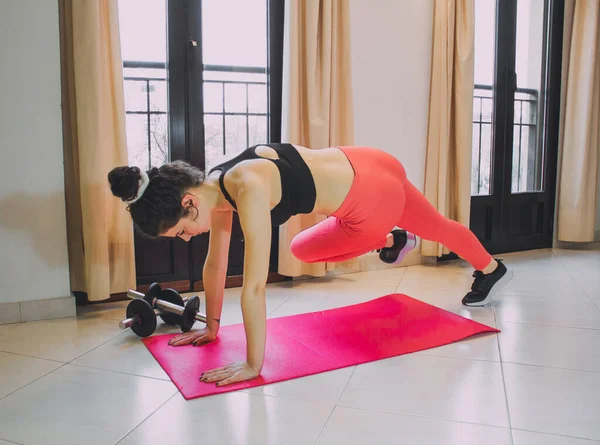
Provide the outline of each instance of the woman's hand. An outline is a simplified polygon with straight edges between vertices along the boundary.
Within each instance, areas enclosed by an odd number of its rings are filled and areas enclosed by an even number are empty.
[[[191,343],[195,346],[211,342],[215,340],[217,336],[217,332],[209,328],[204,328],[198,331],[192,331],[185,333],[179,335],[171,339],[168,344],[172,346],[177,346],[186,345]]]
[[[208,383],[216,382],[216,386],[222,386],[234,383],[253,379],[259,376],[259,372],[253,368],[246,362],[238,362],[240,363],[235,363],[203,373],[200,377],[200,381]]]

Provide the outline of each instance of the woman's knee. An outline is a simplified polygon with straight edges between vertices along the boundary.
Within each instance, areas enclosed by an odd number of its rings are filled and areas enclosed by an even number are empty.
[[[292,239],[290,246],[290,249],[293,255],[299,260],[308,263],[317,262],[317,254],[314,243],[310,243],[299,234]]]

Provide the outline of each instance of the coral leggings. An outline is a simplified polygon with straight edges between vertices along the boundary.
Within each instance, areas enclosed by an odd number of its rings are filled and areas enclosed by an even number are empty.
[[[291,251],[300,260],[308,263],[317,262],[341,262],[384,247],[386,242],[386,235],[396,226],[404,229],[426,240],[439,242],[467,261],[477,270],[483,270],[493,259],[471,231],[463,225],[446,218],[437,211],[408,179],[403,166],[395,157],[383,151],[367,147],[338,147],[344,152],[354,169],[355,175],[349,192],[341,206],[333,215],[296,235],[291,243]]]

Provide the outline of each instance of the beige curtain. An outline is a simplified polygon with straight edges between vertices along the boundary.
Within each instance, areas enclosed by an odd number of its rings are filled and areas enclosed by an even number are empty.
[[[286,0],[283,82],[282,141],[316,149],[339,145],[352,145],[354,141],[354,126],[350,47],[350,21],[348,0]],[[323,220],[325,216],[297,215],[280,228],[279,273],[288,276],[298,276],[303,275],[322,276],[335,265],[322,263],[308,264],[297,260],[290,251],[290,242],[297,233]],[[358,271],[359,260],[355,259],[348,262],[336,264]]]
[[[114,167],[128,164],[126,142],[124,97],[118,21],[117,0],[60,0],[62,76],[63,84],[63,122],[68,243],[72,291],[86,292],[90,302],[108,299],[111,293],[124,292],[135,285],[135,270],[132,227],[130,218],[122,202],[112,196],[107,179],[108,172]]]
[[[559,150],[560,156],[558,206],[558,240],[566,242],[594,242],[595,228],[597,181],[600,144],[600,0],[566,0],[563,42],[563,58]]]
[[[424,194],[437,210],[447,217],[468,226],[470,215],[470,195],[473,93],[474,81],[474,0],[436,0],[434,6],[433,42],[426,165]],[[443,245],[434,242],[423,240],[421,250],[423,256],[438,256],[449,252]]]

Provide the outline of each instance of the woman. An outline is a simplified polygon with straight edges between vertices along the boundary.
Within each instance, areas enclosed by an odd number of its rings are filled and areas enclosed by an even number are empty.
[[[180,161],[154,168],[147,174],[136,167],[117,167],[108,176],[113,194],[125,200],[137,228],[149,236],[179,237],[186,241],[201,233],[211,231],[208,253],[203,272],[203,280],[206,296],[207,328],[177,336],[170,341],[170,345],[201,344],[214,340],[218,332],[222,306],[233,212],[238,212],[245,241],[244,272],[241,303],[247,341],[247,360],[203,373],[200,380],[224,385],[257,377],[263,366],[266,332],[265,288],[268,272],[272,225],[280,225],[296,214],[318,213],[330,216],[325,220],[301,232],[291,242],[291,252],[303,262],[341,262],[378,249],[382,260],[389,263],[398,262],[415,244],[414,235],[441,243],[470,263],[475,268],[473,288],[462,300],[465,305],[476,306],[486,304],[497,289],[512,275],[502,263],[492,258],[469,229],[458,223],[444,218],[408,180],[402,164],[394,157],[382,151],[366,147],[333,147],[315,150],[289,144],[268,144],[249,148],[236,157],[212,169],[206,178],[202,172]],[[396,225],[410,232],[392,230]]]

